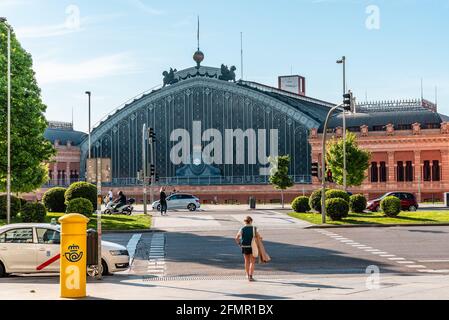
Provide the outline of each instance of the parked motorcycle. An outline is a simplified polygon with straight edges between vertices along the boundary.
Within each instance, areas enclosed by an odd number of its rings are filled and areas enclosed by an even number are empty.
[[[123,206],[116,208],[115,209],[116,204],[112,201],[107,201],[110,200],[105,198],[105,202],[106,206],[104,213],[104,214],[109,215],[117,214],[118,215],[131,215],[134,209],[133,204],[136,202],[135,199],[131,198],[127,200],[127,204]]]

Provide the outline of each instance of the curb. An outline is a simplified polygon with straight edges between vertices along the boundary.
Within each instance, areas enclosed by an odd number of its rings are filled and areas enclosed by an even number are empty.
[[[134,230],[104,230],[103,229],[102,234],[112,234],[116,233],[123,234],[130,233],[134,234],[139,233],[150,233],[159,232],[159,231],[151,229],[143,229],[139,230],[138,229]]]
[[[364,224],[358,225],[312,225],[314,226],[305,227],[305,229],[334,229],[341,228],[339,229],[350,228],[382,228],[403,227],[432,227],[445,226],[449,226],[449,223],[444,223],[440,224],[382,224],[370,224],[362,225]]]

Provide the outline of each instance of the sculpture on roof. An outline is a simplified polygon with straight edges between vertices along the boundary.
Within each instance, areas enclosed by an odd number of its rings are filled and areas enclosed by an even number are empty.
[[[163,87],[177,83],[179,81],[175,78],[175,74],[177,71],[177,69],[174,69],[170,68],[170,71],[164,71],[163,74],[164,78],[163,81]]]
[[[231,66],[230,70],[227,65],[222,64],[221,67],[221,76],[219,76],[219,79],[225,81],[231,81],[236,82],[236,73],[235,75],[236,68],[235,66]]]

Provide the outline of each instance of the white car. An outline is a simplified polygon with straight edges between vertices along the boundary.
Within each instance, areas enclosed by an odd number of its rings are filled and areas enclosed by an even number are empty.
[[[200,200],[196,197],[192,195],[188,194],[183,194],[177,193],[171,195],[167,197],[167,210],[178,209],[186,209],[190,211],[195,211],[201,207]],[[155,201],[152,205],[153,210],[161,211],[161,206],[160,201]]]
[[[60,253],[60,226],[51,224],[27,223],[21,224],[13,224],[0,227],[0,277],[4,276],[11,273],[48,273],[59,272],[60,264],[59,259],[41,270],[36,268]],[[123,246],[110,242],[102,241],[102,274],[105,275],[116,272],[123,271],[129,268],[129,255],[127,249]],[[95,270],[89,272],[95,274]]]

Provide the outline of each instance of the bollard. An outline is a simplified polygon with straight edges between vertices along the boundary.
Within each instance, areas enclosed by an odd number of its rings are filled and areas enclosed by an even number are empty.
[[[87,236],[86,232],[89,219],[82,215],[78,214],[68,214],[58,219],[61,224],[61,239],[60,250],[61,254],[60,263],[60,294],[62,298],[82,298],[86,297],[86,272],[87,268],[86,263],[86,256]]]

